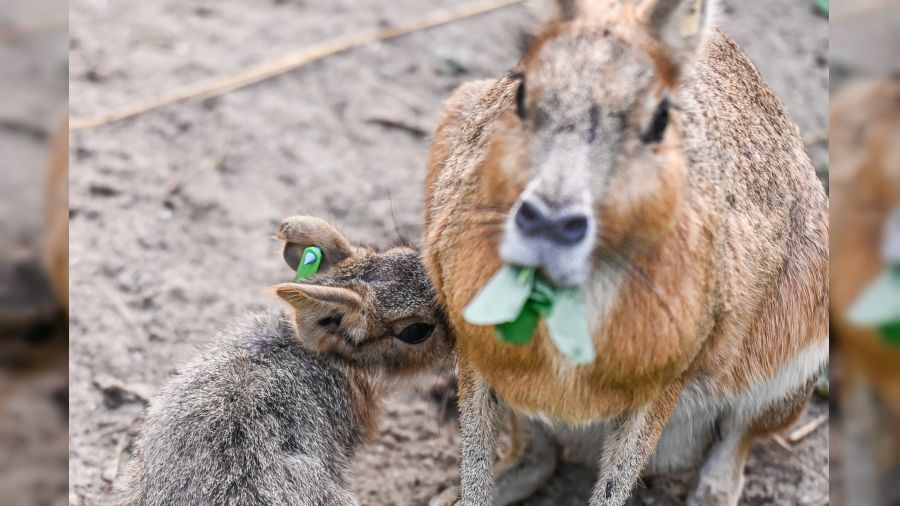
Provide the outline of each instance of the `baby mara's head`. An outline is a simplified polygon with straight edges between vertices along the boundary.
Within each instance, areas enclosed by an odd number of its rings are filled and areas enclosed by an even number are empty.
[[[291,268],[296,270],[306,247],[319,246],[324,253],[317,274],[297,282],[280,284],[274,288],[275,293],[292,308],[295,323],[301,343],[315,353],[342,361],[354,367],[395,377],[435,371],[446,364],[453,346],[419,252],[409,247],[397,247],[381,251],[355,246],[326,221],[315,217],[297,216],[285,219],[281,224],[277,238],[285,242],[284,259]]]

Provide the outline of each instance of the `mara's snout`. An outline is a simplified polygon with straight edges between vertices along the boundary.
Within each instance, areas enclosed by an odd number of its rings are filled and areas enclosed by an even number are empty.
[[[510,211],[506,221],[504,233],[500,246],[500,256],[504,263],[540,269],[547,280],[558,286],[575,286],[586,282],[590,270],[591,254],[594,244],[596,221],[587,204],[559,204],[553,203],[533,192],[525,192]]]

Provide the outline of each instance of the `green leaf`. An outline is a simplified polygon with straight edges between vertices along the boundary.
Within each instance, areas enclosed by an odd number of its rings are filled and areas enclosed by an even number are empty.
[[[596,356],[588,323],[583,295],[580,289],[566,289],[564,290],[557,290],[552,311],[546,320],[547,326],[552,340],[559,351],[575,364],[584,364],[592,362]]]
[[[530,295],[534,284],[534,272],[532,268],[530,275],[526,274],[520,277],[524,271],[511,266],[503,266],[480,292],[472,299],[463,312],[463,318],[468,322],[475,325],[495,325],[514,321],[518,318]]]
[[[862,293],[849,310],[848,317],[851,322],[860,326],[879,327],[900,321],[900,269],[888,268],[864,289]]]
[[[503,266],[474,298],[463,311],[463,317],[467,322],[477,325],[494,325],[497,338],[504,342],[516,345],[524,345],[531,342],[541,317],[545,318],[551,340],[559,351],[576,365],[592,362],[596,356],[588,324],[583,294],[580,289],[557,289],[536,278],[534,269]]]
[[[532,339],[540,319],[540,314],[532,307],[526,306],[515,320],[497,325],[496,328],[497,335],[500,340],[511,344],[520,345],[528,344]]]
[[[895,345],[900,345],[900,320],[896,321],[896,322],[886,325],[880,327],[879,329],[882,336],[884,340],[890,344]]]
[[[830,11],[829,0],[815,0],[815,5],[819,12],[820,13],[828,17]]]

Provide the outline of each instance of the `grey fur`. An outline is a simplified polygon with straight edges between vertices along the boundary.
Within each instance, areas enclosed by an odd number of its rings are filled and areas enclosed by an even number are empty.
[[[317,357],[300,344],[285,312],[268,311],[252,314],[219,335],[217,342],[186,366],[152,402],[136,446],[127,504],[150,506],[175,505],[348,505],[357,503],[344,486],[344,473],[362,439],[361,422],[348,397],[349,379],[334,362]]]
[[[190,363],[152,401],[137,442],[124,504],[137,506],[192,505],[344,506],[357,504],[344,479],[355,451],[376,428],[379,400],[395,379],[439,368],[450,360],[453,347],[419,253],[409,248],[395,248],[381,252],[351,246],[322,220],[294,216],[282,228],[282,237],[290,246],[309,236],[324,247],[326,256],[334,260],[308,280],[276,286],[276,293],[292,306],[293,312],[265,311],[250,314],[217,336],[213,344]],[[397,338],[408,325],[432,327],[424,339],[414,344]],[[359,305],[343,305],[332,298],[336,294]]]

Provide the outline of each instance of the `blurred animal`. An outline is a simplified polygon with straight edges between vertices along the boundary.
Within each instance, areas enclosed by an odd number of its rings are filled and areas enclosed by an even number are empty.
[[[45,219],[41,255],[34,251],[14,252],[11,256],[7,250],[0,251],[0,345],[0,367],[14,372],[0,388],[0,417],[4,414],[6,399],[13,394],[22,392],[34,384],[36,379],[52,372],[65,374],[68,346],[67,334],[68,292],[68,121],[66,116],[56,133],[50,151],[45,193]],[[66,380],[61,378],[60,385],[53,392],[54,399],[59,401],[60,406],[66,406],[67,390]]]
[[[872,329],[855,326],[847,320],[848,309],[869,283],[886,268],[882,250],[886,222],[890,213],[900,211],[900,79],[876,81],[861,81],[848,84],[832,101],[830,117],[831,260],[831,322],[840,368],[840,402],[844,427],[843,458],[845,476],[846,504],[867,506],[885,504],[877,478],[885,468],[900,468],[900,347],[889,345]],[[882,434],[894,431],[892,444],[882,445]]]
[[[44,267],[48,273],[58,304],[68,314],[68,227],[69,223],[68,176],[69,172],[68,153],[69,142],[68,137],[68,113],[59,130],[53,145],[49,164],[45,208]]]
[[[170,505],[357,505],[343,478],[355,451],[376,430],[381,398],[402,378],[438,368],[452,351],[452,343],[443,323],[420,254],[406,247],[377,251],[353,246],[327,223],[317,218],[297,217],[284,220],[278,236],[286,242],[284,257],[295,269],[306,246],[317,245],[325,252],[318,274],[304,281],[275,286],[274,292],[291,307],[292,315],[269,311],[249,315],[241,323],[224,331],[209,349],[185,367],[152,402],[136,448],[127,503],[144,506]]]
[[[32,251],[16,252],[0,251],[0,333],[24,333],[44,332],[26,330],[30,327],[48,327],[61,308],[68,313],[68,115],[55,135],[49,154],[49,163],[44,195],[45,222],[40,256]]]
[[[546,441],[551,432],[583,432],[599,439],[599,470],[590,505],[625,505],[641,472],[665,472],[702,466],[688,505],[736,504],[741,494],[744,464],[753,439],[789,425],[801,412],[828,357],[828,211],[825,191],[815,174],[798,129],[738,45],[713,25],[713,0],[646,0],[642,2],[561,2],[561,17],[532,43],[519,69],[499,80],[465,83],[448,100],[431,148],[426,183],[424,259],[458,342],[462,505],[510,504],[530,495],[554,472],[556,453]],[[515,347],[497,340],[493,328],[471,325],[462,318],[463,309],[503,264],[535,267],[550,284],[584,290],[597,358],[592,364],[575,367],[554,348],[542,324],[530,344]],[[496,428],[504,405],[519,414],[529,448],[494,481]]]

